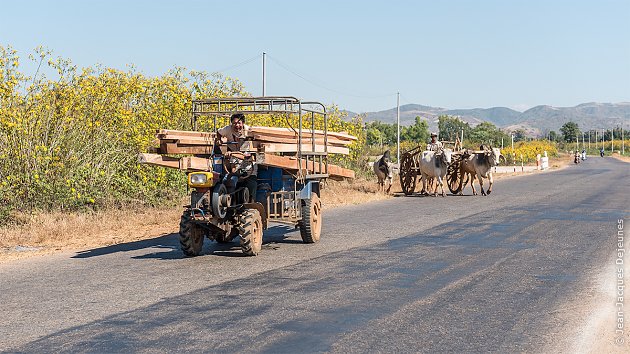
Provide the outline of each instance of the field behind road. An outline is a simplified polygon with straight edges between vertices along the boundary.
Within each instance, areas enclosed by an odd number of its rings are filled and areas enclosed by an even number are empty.
[[[628,350],[628,345],[614,346],[614,301],[606,277],[613,277],[618,219],[628,220],[630,184],[628,165],[615,159],[593,159],[560,171],[497,181],[491,197],[402,197],[363,205],[337,208],[326,213],[321,243],[304,246],[297,232],[278,225],[267,232],[260,257],[242,258],[238,246],[207,243],[203,257],[182,258],[176,235],[94,249],[78,253],[64,253],[0,265],[0,298],[5,326],[0,327],[0,350],[21,352],[70,351],[104,352],[157,351],[269,352],[522,351],[597,349]],[[576,343],[590,335],[592,339],[577,349]]]

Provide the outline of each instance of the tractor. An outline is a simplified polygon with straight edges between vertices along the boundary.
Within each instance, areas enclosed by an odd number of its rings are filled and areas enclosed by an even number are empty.
[[[237,97],[194,100],[192,104],[192,127],[197,131],[200,121],[209,130],[217,131],[217,122],[236,113],[251,115],[271,114],[276,116],[297,117],[297,127],[290,129],[297,144],[296,153],[268,154],[255,147],[255,136],[239,141],[216,142],[211,152],[195,156],[205,157],[209,161],[206,170],[189,172],[187,178],[190,195],[190,204],[186,205],[180,221],[179,239],[183,253],[187,256],[201,255],[204,237],[219,243],[228,243],[238,239],[244,256],[256,256],[261,251],[264,231],[270,222],[289,224],[299,229],[303,243],[314,243],[319,241],[322,227],[322,217],[321,190],[328,176],[327,150],[315,152],[315,119],[323,119],[325,129],[317,131],[327,141],[327,114],[325,106],[317,102],[305,102],[293,97]],[[246,184],[256,182],[255,195],[251,196]],[[303,140],[313,144],[312,151],[304,151]]]

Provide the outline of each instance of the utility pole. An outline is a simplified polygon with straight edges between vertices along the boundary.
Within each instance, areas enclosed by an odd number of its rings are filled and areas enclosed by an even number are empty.
[[[591,147],[591,130],[589,130],[588,139],[588,148],[590,151]]]
[[[263,52],[262,59],[262,96],[265,97],[266,93],[266,54],[267,53]]]
[[[400,94],[401,93],[397,92],[397,160],[400,167]]]
[[[621,129],[622,145],[622,155],[626,154],[625,153],[625,141],[623,131],[623,121],[621,124]]]
[[[576,134],[576,151],[579,151],[579,138]]]
[[[516,172],[516,155],[514,149],[514,135],[515,134],[511,133],[512,147],[512,156],[513,160],[514,172]]]
[[[595,136],[596,134],[595,139],[596,149],[598,149],[598,132],[599,131],[595,130]]]

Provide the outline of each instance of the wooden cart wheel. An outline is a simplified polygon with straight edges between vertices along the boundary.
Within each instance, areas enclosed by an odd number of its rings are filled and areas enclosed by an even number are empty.
[[[447,174],[446,176],[448,187],[452,194],[457,194],[461,191],[463,179],[461,168],[461,159],[457,158],[452,161],[447,170]]]
[[[417,172],[413,158],[413,155],[406,151],[401,157],[400,166],[400,171],[399,176],[402,189],[405,195],[411,195],[414,191],[416,186]]]

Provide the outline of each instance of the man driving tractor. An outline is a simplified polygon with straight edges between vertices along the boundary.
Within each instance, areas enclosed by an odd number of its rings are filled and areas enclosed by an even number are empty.
[[[221,128],[217,131],[217,140],[221,142],[223,137],[227,138],[227,142],[233,143],[227,145],[228,151],[240,151],[240,149],[245,142],[245,138],[251,137],[250,131],[250,127],[245,124],[245,115],[241,113],[236,113],[231,116],[230,121],[232,123]]]
[[[241,113],[236,113],[231,116],[230,121],[232,123],[221,128],[217,131],[216,145],[218,146],[224,143],[227,145],[227,151],[235,152],[244,151],[243,157],[248,159],[252,157],[248,151],[250,150],[251,136],[250,127],[245,124],[245,115]],[[253,202],[256,200],[257,184],[257,175],[258,167],[254,160],[250,175],[239,177],[236,187],[246,187],[249,192],[249,202]],[[226,141],[222,140],[226,137]]]

